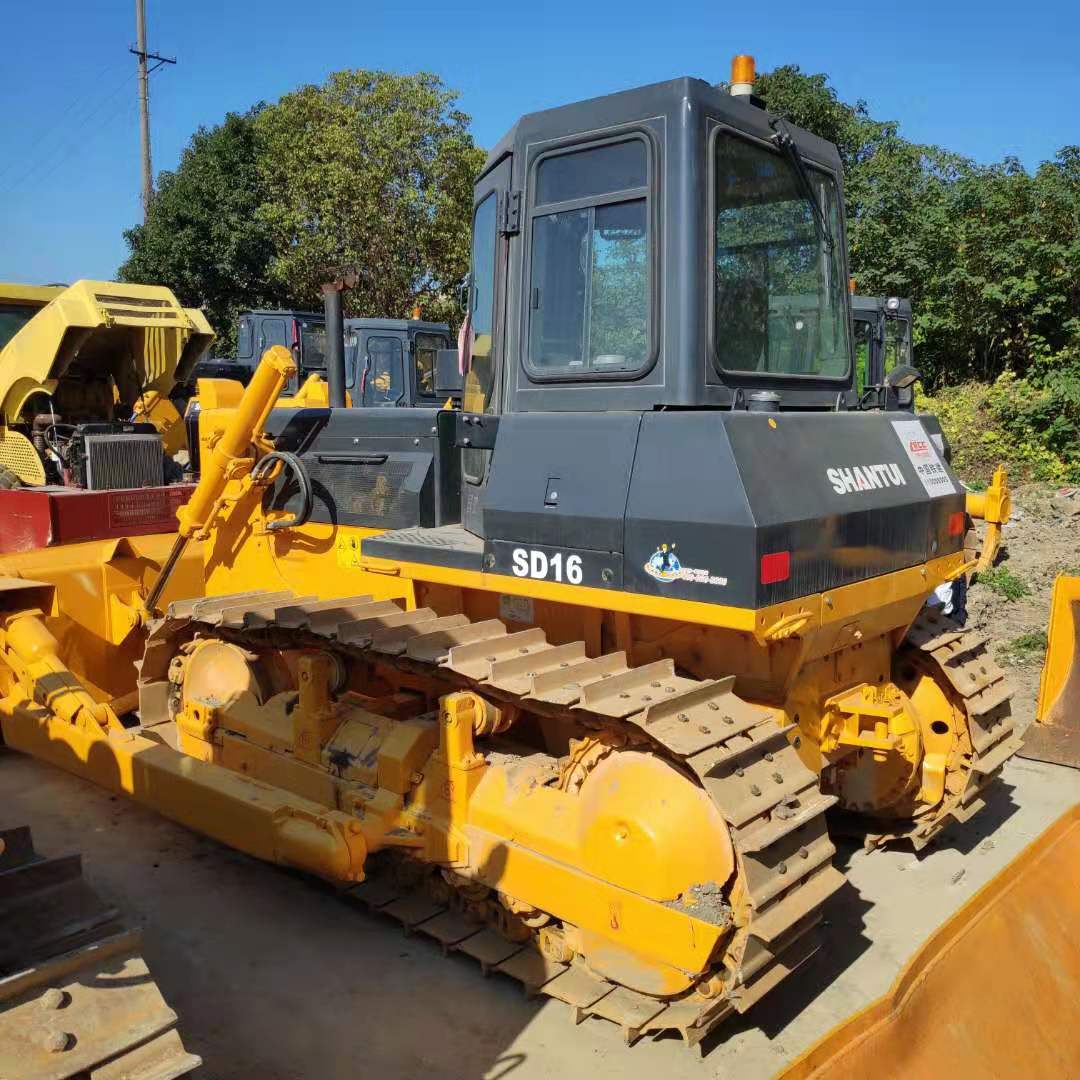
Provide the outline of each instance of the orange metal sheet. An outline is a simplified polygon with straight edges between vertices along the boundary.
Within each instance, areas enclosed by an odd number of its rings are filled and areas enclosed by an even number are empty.
[[[834,1029],[776,1078],[780,1080],[863,1080],[867,1077],[937,1080],[942,1077],[1060,1077],[1080,1075],[1080,804],[1065,814],[936,931],[902,971],[887,994]]]

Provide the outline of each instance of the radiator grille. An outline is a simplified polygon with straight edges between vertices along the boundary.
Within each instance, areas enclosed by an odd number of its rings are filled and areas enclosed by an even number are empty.
[[[86,464],[86,487],[91,490],[126,489],[159,486],[164,483],[164,458],[161,439],[157,434],[106,434],[85,436]]]

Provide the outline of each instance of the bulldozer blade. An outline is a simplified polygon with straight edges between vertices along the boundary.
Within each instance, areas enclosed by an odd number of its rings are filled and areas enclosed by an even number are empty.
[[[36,853],[28,827],[0,830],[0,1075],[6,1080],[36,1080],[74,1076],[108,1080],[164,1080],[185,1075],[201,1065],[201,1058],[186,1051],[176,1028],[177,1014],[166,1004],[139,951],[139,934],[124,927],[116,909],[104,903],[83,879],[78,855],[47,858]]]
[[[883,1080],[920,1077],[1071,1076],[1080,1057],[1080,1026],[1064,1019],[1075,1014],[1080,991],[1080,837],[1080,803],[1056,821],[932,935],[900,973],[887,993],[836,1027],[777,1076],[775,1080],[858,1080],[870,1076]]]
[[[1051,604],[1047,651],[1041,679],[1035,722],[1028,728],[1020,757],[1080,768],[1080,576],[1060,575],[1055,582]]]

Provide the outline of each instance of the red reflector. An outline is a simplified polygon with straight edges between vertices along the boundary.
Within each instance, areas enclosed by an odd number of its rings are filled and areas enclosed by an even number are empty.
[[[949,515],[948,524],[948,532],[950,536],[956,536],[963,535],[966,530],[966,516],[964,512],[955,512]]]
[[[765,555],[761,557],[760,578],[761,584],[769,584],[786,580],[790,575],[790,552],[784,551]]]

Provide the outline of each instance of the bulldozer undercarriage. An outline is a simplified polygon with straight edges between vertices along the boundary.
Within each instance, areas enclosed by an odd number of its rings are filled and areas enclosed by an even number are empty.
[[[264,591],[179,602],[151,630],[141,674],[142,735],[312,801],[279,823],[273,858],[344,883],[347,896],[522,983],[527,990],[569,1003],[577,1020],[596,1015],[620,1025],[627,1041],[672,1030],[694,1046],[732,1012],[743,1012],[814,954],[822,905],[845,881],[835,867],[824,811],[843,803],[844,773],[882,746],[846,753],[820,777],[800,759],[803,731],[776,710],[738,698],[731,678],[702,681],[681,676],[670,659],[630,668],[623,652],[587,658],[584,642],[550,645],[542,628],[512,633],[497,619],[478,622],[363,596],[333,600]],[[902,838],[923,847],[952,819],[964,821],[981,806],[984,790],[1017,747],[1009,711],[1009,689],[980,638],[933,613],[918,618],[896,659],[897,683],[941,715],[943,798],[922,806],[913,794],[892,805],[909,809],[908,819],[874,819],[868,845]]]

